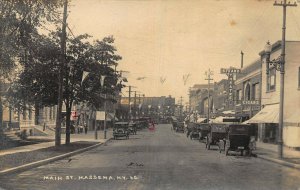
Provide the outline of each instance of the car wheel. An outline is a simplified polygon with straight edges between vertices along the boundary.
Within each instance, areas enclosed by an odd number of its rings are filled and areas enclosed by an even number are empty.
[[[210,149],[210,143],[208,143],[207,148],[209,151]]]

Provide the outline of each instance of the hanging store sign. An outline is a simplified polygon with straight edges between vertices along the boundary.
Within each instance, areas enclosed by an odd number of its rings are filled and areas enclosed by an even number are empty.
[[[228,76],[229,87],[228,96],[229,105],[232,105],[233,99],[233,90],[234,80],[233,73],[229,73]]]

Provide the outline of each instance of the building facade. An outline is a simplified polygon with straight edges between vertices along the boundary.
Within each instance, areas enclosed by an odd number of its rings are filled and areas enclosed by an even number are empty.
[[[284,118],[283,135],[283,141],[286,146],[293,147],[300,147],[300,53],[299,55],[300,47],[300,41],[287,41],[286,46],[285,78],[284,89],[284,107],[283,114]],[[280,72],[273,66],[267,67],[266,60],[266,52],[260,52],[262,68],[261,87],[261,111],[259,112],[248,121],[258,123],[261,134],[265,136],[260,137],[267,142],[276,142],[278,135],[279,112],[280,90]],[[270,56],[270,60],[278,58],[281,53],[281,40],[272,45],[272,50]]]

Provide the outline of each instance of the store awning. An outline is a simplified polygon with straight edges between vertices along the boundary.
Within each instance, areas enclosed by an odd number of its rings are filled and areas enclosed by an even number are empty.
[[[197,120],[197,124],[198,123],[204,122],[207,118],[198,118]]]
[[[277,104],[273,104],[275,105],[268,105],[266,106],[254,116],[246,122],[249,123],[278,123],[279,119],[279,105]]]
[[[113,113],[107,113],[107,121],[116,120],[114,121],[119,121],[117,117],[115,117]]]
[[[235,111],[233,110],[227,110],[222,112],[224,114],[235,114]]]

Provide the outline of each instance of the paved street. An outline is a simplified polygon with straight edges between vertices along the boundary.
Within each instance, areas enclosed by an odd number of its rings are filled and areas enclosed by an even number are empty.
[[[6,189],[116,189],[229,189],[300,189],[300,171],[282,166],[253,157],[243,157],[232,155],[227,157],[223,154],[219,154],[216,150],[207,151],[204,144],[186,138],[184,134],[171,131],[171,125],[159,125],[154,132],[146,131],[139,132],[134,136],[130,136],[130,140],[113,140],[107,143],[107,146],[102,146],[76,156],[18,174],[7,176],[0,179],[0,187]]]

